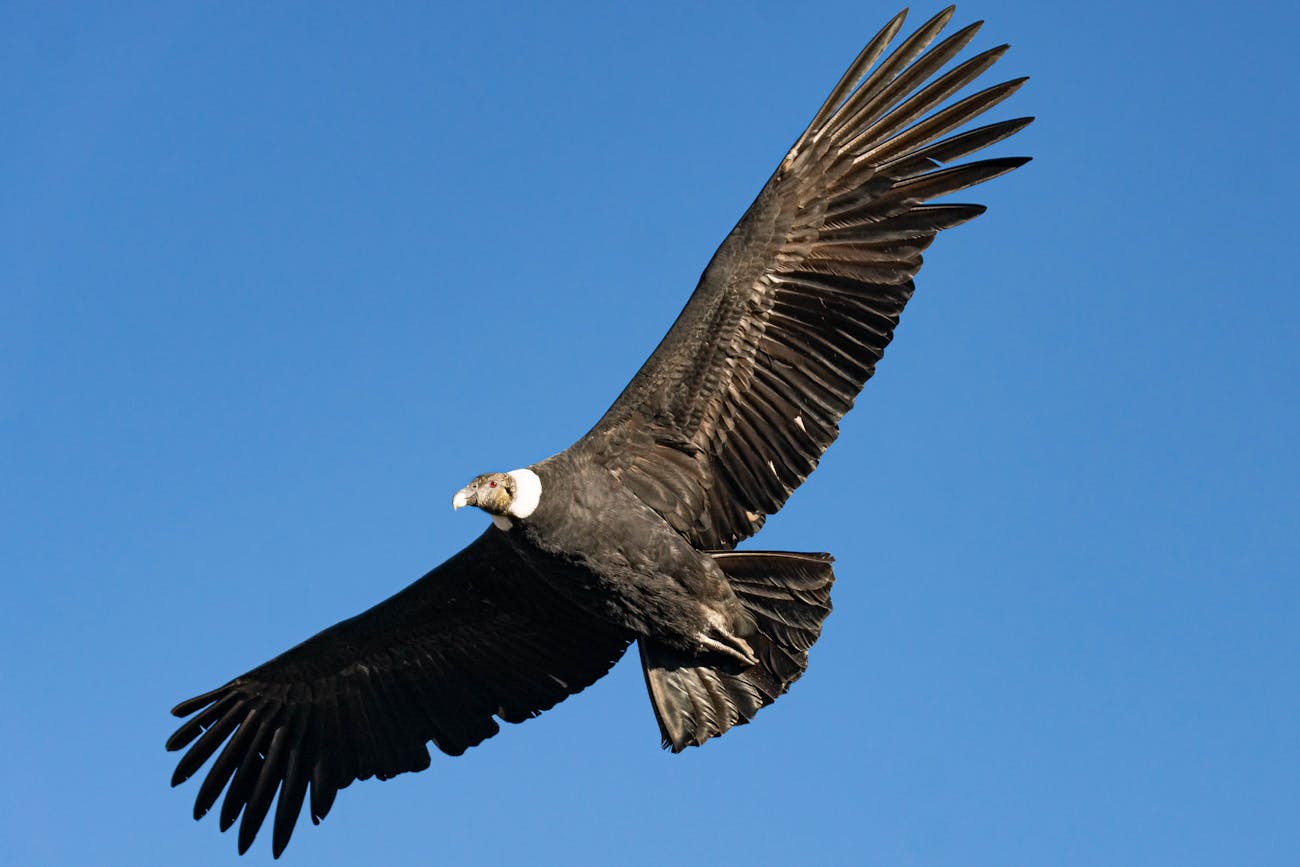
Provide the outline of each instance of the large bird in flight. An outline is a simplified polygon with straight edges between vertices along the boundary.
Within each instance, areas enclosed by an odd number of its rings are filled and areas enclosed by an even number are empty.
[[[1019,78],[952,100],[1002,56],[1005,44],[953,63],[981,25],[971,24],[930,47],[953,15],[949,7],[885,54],[905,21],[900,12],[862,50],[711,260],[685,308],[653,354],[591,431],[568,449],[527,468],[478,476],[453,496],[453,506],[475,506],[491,515],[491,526],[466,548],[393,597],[172,710],[186,720],[167,743],[168,750],[183,750],[172,784],[184,782],[215,756],[198,792],[193,815],[200,819],[221,800],[220,829],[240,821],[238,847],[246,852],[274,803],[272,853],[282,853],[306,800],[314,823],[327,816],[339,790],[356,781],[429,767],[428,742],[454,756],[498,733],[498,719],[517,724],[597,681],[635,641],[664,745],[677,752],[749,721],[800,677],[829,610],[833,559],[827,554],[736,551],[814,469],[893,335],[926,249],[938,233],[983,213],[982,205],[928,203],[1015,169],[1027,158],[997,158],[947,165],[1011,136],[1031,121],[1024,117],[957,131],[1019,89]]]

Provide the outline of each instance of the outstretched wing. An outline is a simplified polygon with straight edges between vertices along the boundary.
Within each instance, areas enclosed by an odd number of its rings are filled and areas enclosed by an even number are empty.
[[[1025,79],[1008,81],[940,107],[990,67],[1008,48],[1003,44],[941,72],[979,30],[979,21],[925,51],[953,15],[951,6],[921,27],[868,74],[900,29],[905,13],[898,14],[863,50],[708,265],[693,296],[658,348],[594,429],[575,446],[613,470],[629,488],[701,548],[724,549],[753,534],[814,469],[891,338],[922,262],[922,252],[939,232],[983,213],[982,205],[925,203],[993,178],[1027,162],[1026,158],[987,159],[946,168],[938,167],[1007,138],[1029,123],[1027,117],[953,133],[1016,91]]]
[[[224,790],[220,828],[226,831],[242,813],[238,843],[241,854],[250,846],[278,791],[272,849],[277,858],[286,845],[310,788],[310,813],[315,823],[328,814],[338,790],[359,779],[388,777],[429,767],[428,741],[454,756],[498,733],[496,717],[516,723],[537,715],[602,677],[624,652],[631,636],[582,612],[548,588],[502,533],[492,527],[476,541],[406,589],[368,611],[336,625],[218,689],[179,704],[172,713],[189,718],[166,743],[168,751],[190,747],[175,769],[173,786],[189,778],[221,748],[199,790],[193,815],[202,818]]]

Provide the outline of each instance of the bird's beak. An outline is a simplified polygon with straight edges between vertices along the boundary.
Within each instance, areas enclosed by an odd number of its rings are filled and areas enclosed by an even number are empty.
[[[475,505],[477,500],[476,493],[470,488],[463,488],[456,493],[453,498],[453,510],[457,510],[465,506],[471,505]]]

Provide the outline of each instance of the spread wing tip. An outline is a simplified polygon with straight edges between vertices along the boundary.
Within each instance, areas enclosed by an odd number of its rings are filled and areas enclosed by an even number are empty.
[[[171,709],[170,713],[175,717],[182,718],[187,717],[211,703],[228,691],[230,684],[226,684],[221,687],[191,698],[184,700]],[[174,747],[168,747],[169,750],[174,750]]]

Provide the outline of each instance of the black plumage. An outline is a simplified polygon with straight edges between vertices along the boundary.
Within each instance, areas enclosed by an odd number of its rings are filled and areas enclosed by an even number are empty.
[[[1021,78],[948,102],[1006,52],[1004,45],[949,66],[980,28],[972,24],[930,47],[953,14],[949,7],[885,54],[904,22],[901,12],[865,47],[710,262],[690,300],[659,346],[596,426],[568,450],[524,470],[481,476],[456,495],[456,505],[475,505],[493,515],[493,525],[468,547],[392,598],[325,631],[225,685],[177,705],[173,714],[187,718],[166,745],[184,751],[172,781],[178,785],[212,761],[195,800],[196,819],[218,805],[222,831],[239,821],[239,850],[244,851],[271,814],[274,855],[283,851],[304,804],[315,822],[327,815],[339,790],[356,780],[421,770],[430,764],[428,742],[454,756],[497,733],[499,720],[520,723],[598,680],[636,640],[664,744],[677,752],[747,722],[801,676],[830,606],[830,555],[735,551],[812,471],[889,343],[927,248],[938,232],[978,216],[981,205],[928,203],[1019,167],[1025,158],[993,158],[942,167],[1009,137],[1030,122],[1023,118],[957,131],[1016,91]]]

